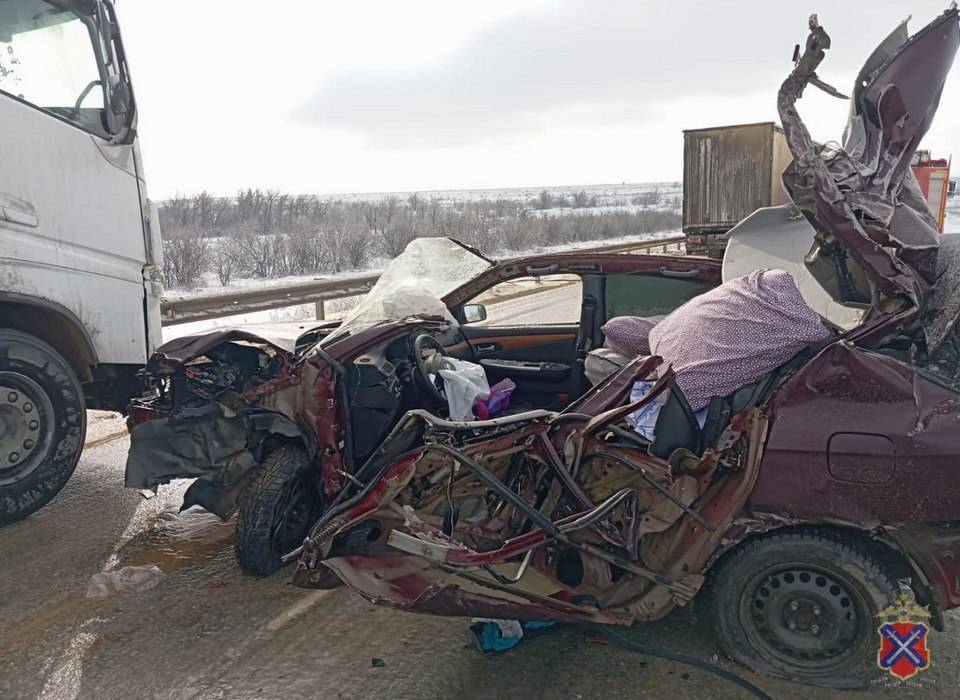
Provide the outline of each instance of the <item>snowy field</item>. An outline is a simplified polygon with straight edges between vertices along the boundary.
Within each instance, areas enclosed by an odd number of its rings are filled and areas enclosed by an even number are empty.
[[[218,328],[242,327],[263,324],[283,324],[314,320],[315,316],[315,305],[309,304],[170,326],[163,328],[164,340],[206,332]],[[296,282],[379,273],[387,261],[382,261],[382,265],[375,269],[343,273],[333,276],[290,277],[277,279],[240,279],[233,281],[229,288],[217,287],[194,290],[172,290],[165,294],[167,299],[184,298],[212,294],[228,296],[238,289],[281,287]],[[604,240],[599,242],[574,243],[561,246],[548,246],[517,253],[530,254],[576,250],[589,250],[596,245],[617,245],[671,237],[680,234],[680,229],[645,235]],[[351,309],[357,301],[357,297],[326,301],[326,319],[337,319]]]
[[[955,196],[948,198],[946,207],[944,227],[944,233],[960,233],[960,197]]]
[[[416,193],[425,199],[436,198],[448,204],[465,201],[505,199],[534,200],[545,190],[553,196],[571,197],[582,191],[595,200],[598,206],[578,209],[559,208],[531,211],[535,216],[557,216],[570,212],[598,215],[664,207],[663,202],[679,202],[682,197],[682,184],[678,182],[632,183],[580,186],[434,191]],[[165,339],[203,332],[216,328],[265,324],[286,324],[303,321],[305,329],[314,318],[315,308],[312,304],[167,327],[163,330]],[[390,260],[379,258],[367,269],[342,272],[336,275],[276,278],[272,279],[234,279],[227,289],[218,285],[215,274],[207,273],[204,288],[189,290],[169,290],[165,297],[172,299],[214,294],[228,296],[238,289],[282,287],[296,282],[379,273]],[[646,235],[545,247],[522,251],[510,251],[515,255],[565,250],[587,250],[594,246],[634,242],[677,235],[678,229]],[[346,201],[375,201],[393,197],[405,198],[412,193],[383,192],[343,195],[323,195],[324,198]],[[948,233],[960,233],[960,196],[948,199],[944,230]],[[357,302],[356,297],[326,302],[326,317],[333,320],[346,313]],[[659,193],[662,204],[652,207],[635,203],[637,199],[651,192]]]
[[[434,199],[450,204],[466,201],[507,199],[512,200],[535,200],[543,190],[554,196],[572,197],[581,192],[585,192],[588,198],[596,198],[597,206],[624,206],[634,204],[633,200],[648,193],[657,192],[665,197],[682,196],[682,183],[678,181],[663,181],[665,182],[554,186],[546,186],[518,188],[420,191],[415,192],[420,197],[427,200]],[[415,193],[409,192],[374,192],[370,193],[334,194],[320,195],[321,199],[344,201],[376,201],[396,197],[403,199]]]

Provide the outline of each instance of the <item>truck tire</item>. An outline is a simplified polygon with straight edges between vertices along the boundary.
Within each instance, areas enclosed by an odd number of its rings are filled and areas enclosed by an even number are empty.
[[[268,576],[283,566],[282,557],[299,546],[321,512],[322,503],[315,479],[311,478],[311,464],[308,455],[299,445],[285,444],[274,449],[267,454],[258,469],[257,474],[241,496],[236,524],[235,557],[242,571],[257,576]]]
[[[75,469],[83,449],[86,427],[86,417],[83,393],[74,371],[59,353],[47,343],[29,334],[16,330],[0,329],[0,526],[23,519],[50,501],[63,487]]]
[[[862,688],[880,675],[875,659],[879,644],[877,613],[894,599],[896,590],[891,573],[870,545],[830,531],[807,529],[768,535],[743,543],[721,562],[711,575],[712,600],[710,607],[723,652],[732,659],[758,671],[812,685],[830,688]]]

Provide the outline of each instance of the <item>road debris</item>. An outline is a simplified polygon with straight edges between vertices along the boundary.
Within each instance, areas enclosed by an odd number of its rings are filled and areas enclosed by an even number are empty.
[[[97,573],[92,576],[88,585],[86,595],[91,598],[103,598],[120,593],[140,593],[151,589],[158,585],[165,575],[156,565],[144,565],[142,566],[127,566],[117,569]]]

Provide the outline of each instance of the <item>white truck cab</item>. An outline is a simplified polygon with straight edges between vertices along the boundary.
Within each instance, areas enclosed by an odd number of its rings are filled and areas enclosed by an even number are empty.
[[[3,0],[0,4],[0,524],[16,521],[45,504],[62,488],[76,466],[84,443],[87,408],[120,409],[142,388],[136,374],[160,340],[161,250],[159,226],[147,199],[136,131],[136,109],[112,0]]]

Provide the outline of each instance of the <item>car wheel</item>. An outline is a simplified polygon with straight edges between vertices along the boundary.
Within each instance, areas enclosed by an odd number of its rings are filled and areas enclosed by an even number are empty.
[[[891,576],[870,546],[829,533],[808,530],[769,535],[743,544],[725,559],[712,574],[712,612],[722,648],[729,657],[755,670],[809,684],[834,688],[862,687],[878,676],[876,654],[879,644],[877,613],[894,598],[896,589]]]
[[[309,457],[301,447],[293,445],[283,445],[269,452],[259,467],[256,475],[241,496],[236,526],[235,554],[238,563],[243,572],[266,577],[283,566],[282,557],[299,546],[321,511],[322,504],[315,480],[311,476]]]
[[[53,347],[38,338],[16,330],[0,329],[0,526],[24,518],[50,501],[63,487],[75,469],[83,448],[86,426],[84,398],[80,384],[71,367]]]

